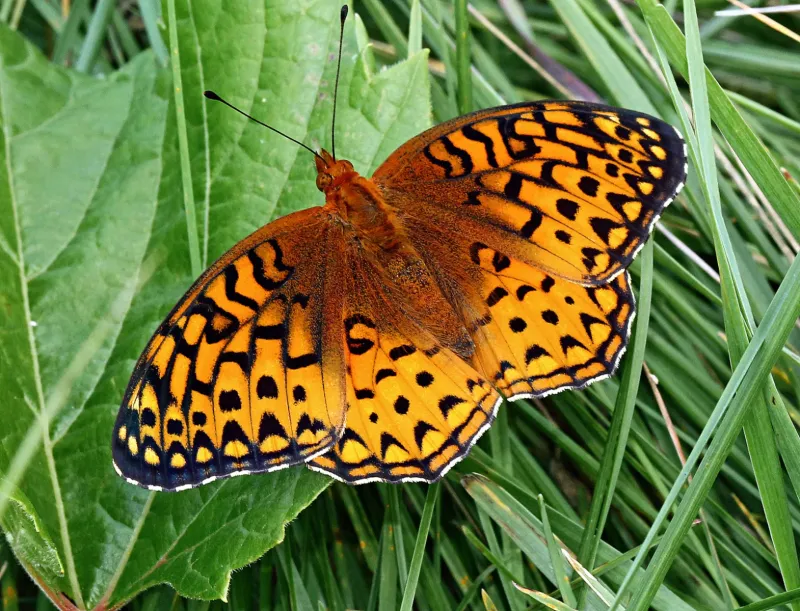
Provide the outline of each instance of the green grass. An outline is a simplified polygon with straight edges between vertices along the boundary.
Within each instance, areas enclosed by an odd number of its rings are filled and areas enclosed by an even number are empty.
[[[800,610],[800,565],[796,544],[800,528],[800,262],[796,252],[800,235],[800,54],[795,43],[750,18],[717,19],[712,12],[728,3],[591,0],[522,1],[364,0],[353,7],[361,19],[351,37],[346,94],[363,115],[342,115],[364,121],[396,82],[376,86],[382,68],[408,58],[407,88],[420,86],[414,62],[428,67],[433,117],[437,122],[477,108],[575,92],[662,116],[685,134],[690,152],[689,182],[631,268],[638,306],[634,335],[618,375],[587,390],[505,406],[489,433],[440,485],[347,486],[291,476],[216,488],[230,506],[247,505],[225,543],[248,545],[248,553],[228,555],[224,545],[201,548],[198,584],[167,576],[136,581],[150,569],[143,547],[174,536],[166,516],[183,511],[195,527],[212,531],[227,523],[210,491],[191,497],[206,513],[122,486],[108,522],[122,524],[103,559],[84,552],[76,515],[104,511],[101,488],[86,487],[80,498],[67,481],[60,509],[44,509],[53,490],[30,487],[34,477],[64,481],[73,468],[51,447],[79,415],[70,411],[99,381],[87,380],[122,327],[131,347],[103,377],[109,388],[89,406],[109,422],[137,345],[132,327],[150,327],[215,249],[223,250],[260,218],[271,187],[221,208],[240,183],[257,189],[272,176],[313,197],[293,148],[267,147],[228,115],[199,111],[193,88],[219,68],[212,59],[239,52],[233,39],[202,38],[202,16],[183,0],[146,0],[122,10],[120,3],[75,1],[66,17],[55,0],[3,0],[0,17],[57,65],[105,79],[53,75],[79,83],[77,99],[102,105],[116,143],[112,180],[133,160],[157,159],[158,169],[138,180],[162,204],[156,218],[137,218],[130,223],[161,223],[132,255],[143,260],[128,276],[104,280],[119,289],[75,342],[71,366],[45,368],[39,416],[0,443],[0,521],[11,543],[0,542],[0,579],[4,609],[51,605],[39,583],[52,593],[70,592],[72,602],[128,603],[136,611],[163,609],[456,609]],[[0,88],[0,116],[9,160],[26,146],[14,135],[31,127],[12,113],[35,80],[13,80],[22,49],[3,25]],[[21,247],[39,225],[26,216],[25,223],[0,221],[0,257],[36,259],[38,251]],[[258,164],[255,179],[245,173],[221,177],[204,171],[229,152],[231,136]],[[290,92],[308,102],[308,133],[327,134],[330,110],[303,88]],[[336,141],[366,163],[381,150],[341,124]],[[262,32],[264,2],[253,2],[216,19],[234,18]],[[103,217],[135,213],[139,200],[122,187],[120,204],[107,194]],[[235,55],[225,85],[233,89],[260,74]],[[31,414],[20,394],[1,389],[0,414]],[[36,270],[23,268],[19,283],[35,305],[45,292],[36,282]],[[10,174],[0,188],[0,205],[18,210],[13,187],[27,178]],[[84,443],[107,443],[110,432],[83,419]],[[35,338],[46,350],[47,336],[9,324],[1,338]],[[280,507],[279,527],[288,522],[285,535],[265,527],[270,502]],[[276,119],[292,127],[295,100],[282,99]],[[8,351],[0,354],[0,380],[16,380]],[[290,189],[270,203],[276,214],[293,209]],[[149,127],[157,132],[151,149],[128,137]],[[113,118],[112,94],[131,107],[130,115]],[[108,574],[100,594],[84,586],[95,573]],[[18,298],[0,279],[0,310]],[[75,231],[90,231],[96,222],[94,206]],[[131,320],[127,309],[134,293],[140,316]],[[43,92],[42,114],[57,112]],[[779,18],[797,31],[800,15]],[[181,597],[164,580],[184,593],[227,602]],[[81,268],[77,255],[63,269]],[[658,382],[642,375],[645,364]],[[511,39],[525,59],[507,47]],[[61,156],[70,142],[58,141]]]

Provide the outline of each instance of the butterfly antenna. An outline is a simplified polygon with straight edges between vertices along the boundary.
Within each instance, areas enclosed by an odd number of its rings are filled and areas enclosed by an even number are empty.
[[[320,159],[324,159],[318,153],[303,143],[291,137],[277,129],[253,117],[227,101],[214,92],[209,90],[204,92],[204,96],[209,99],[220,102],[258,124],[271,130],[276,133],[306,149]]]
[[[331,131],[331,138],[332,156],[335,162],[336,159],[335,150],[335,133],[336,111],[338,92],[339,78],[340,74],[342,53],[344,26],[346,18],[348,14],[348,6],[344,4],[341,8],[340,17],[340,34],[338,58],[336,78],[334,91],[333,112]]]

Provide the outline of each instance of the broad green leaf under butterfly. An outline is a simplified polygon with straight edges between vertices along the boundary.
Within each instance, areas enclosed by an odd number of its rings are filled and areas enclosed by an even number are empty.
[[[26,545],[14,544],[14,551],[46,589],[65,594],[86,608],[118,605],[145,588],[166,581],[183,595],[202,598],[225,597],[231,571],[253,561],[283,538],[284,525],[313,500],[330,480],[302,469],[220,483],[177,495],[155,495],[127,484],[113,472],[107,438],[130,370],[147,337],[192,280],[169,71],[158,69],[149,54],[112,77],[101,81],[56,68],[13,33],[0,29],[0,113],[4,162],[0,188],[0,303],[9,315],[1,317],[0,421],[0,473],[7,473],[21,442],[84,341],[121,300],[123,313],[77,380],[48,432],[54,460],[50,469],[43,449],[38,449],[19,483],[19,499],[1,523],[18,542],[24,518],[41,530],[28,528]],[[177,9],[181,64],[201,256],[205,265],[258,226],[288,212],[321,203],[314,182],[313,158],[301,149],[223,109],[206,107],[200,92],[212,87],[255,115],[314,146],[328,145],[339,6],[324,0],[289,3],[273,1],[224,4],[218,1],[179,2]],[[338,111],[337,147],[364,173],[370,173],[392,150],[428,126],[430,113],[424,53],[375,76],[369,73],[348,26]],[[41,167],[48,167],[48,181],[41,181]]]

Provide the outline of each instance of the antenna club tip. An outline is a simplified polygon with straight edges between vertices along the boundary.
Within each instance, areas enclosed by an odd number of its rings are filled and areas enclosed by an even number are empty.
[[[205,92],[204,90],[204,96],[209,99],[217,101],[221,101],[221,98],[214,92],[210,90],[206,90]]]
[[[341,8],[340,17],[341,17],[341,21],[343,22],[345,21],[348,14],[348,10],[349,10],[347,5],[343,5]]]

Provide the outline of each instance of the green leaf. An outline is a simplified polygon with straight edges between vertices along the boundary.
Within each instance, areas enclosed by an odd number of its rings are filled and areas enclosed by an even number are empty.
[[[14,550],[21,562],[30,567],[37,574],[42,576],[48,580],[52,581],[64,575],[64,568],[56,548],[44,525],[30,501],[21,491],[17,490],[12,497],[0,524],[8,537],[7,542]]]
[[[325,0],[308,1],[302,6],[277,1],[224,4],[219,0],[175,4],[188,156],[197,222],[187,228],[171,70],[161,68],[151,53],[141,54],[122,71],[99,80],[51,65],[16,33],[0,28],[0,104],[2,173],[0,177],[0,362],[0,474],[0,490],[13,490],[12,499],[0,496],[0,517],[14,550],[46,588],[67,594],[79,607],[117,606],[154,584],[169,583],[184,597],[225,598],[232,571],[250,563],[283,539],[285,526],[329,484],[329,479],[301,468],[221,482],[177,494],[152,493],[129,485],[113,472],[110,453],[111,426],[135,361],[152,332],[193,280],[187,236],[195,231],[203,266],[273,217],[324,202],[314,183],[314,159],[304,150],[201,96],[204,89],[213,89],[237,105],[313,147],[329,146],[339,20],[338,6]],[[347,24],[337,114],[337,151],[363,173],[370,173],[398,146],[431,124],[426,51],[374,76],[356,46],[353,21]]]

